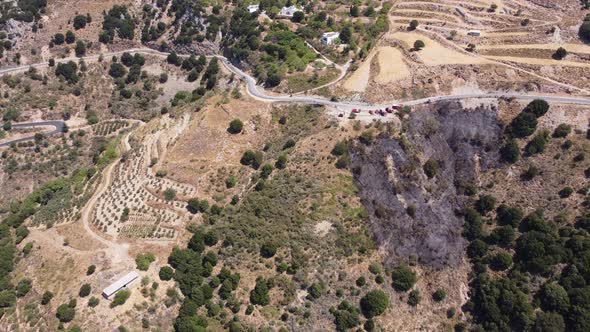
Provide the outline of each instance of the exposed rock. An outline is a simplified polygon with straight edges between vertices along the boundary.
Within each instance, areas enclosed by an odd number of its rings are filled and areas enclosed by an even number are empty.
[[[461,235],[463,220],[456,213],[465,205],[466,197],[458,194],[454,183],[461,181],[476,184],[479,172],[495,166],[498,159],[498,148],[501,131],[495,111],[483,108],[464,110],[455,102],[449,103],[445,102],[414,112],[405,124],[406,129],[405,138],[398,140],[387,137],[380,137],[368,147],[358,143],[351,146],[351,164],[356,184],[359,188],[361,197],[370,219],[370,227],[377,243],[387,256],[387,263],[394,266],[400,260],[415,258],[421,263],[437,268],[447,265],[456,266],[462,261],[465,243]],[[440,166],[437,173],[431,180],[424,174],[423,165],[429,159],[436,160]]]

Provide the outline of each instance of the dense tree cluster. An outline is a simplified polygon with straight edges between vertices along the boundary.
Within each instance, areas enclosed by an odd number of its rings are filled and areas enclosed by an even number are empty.
[[[132,40],[134,37],[135,21],[130,15],[126,6],[119,5],[115,5],[106,13],[105,13],[101,32],[99,36],[99,41],[102,43],[112,43],[116,33],[119,38]]]

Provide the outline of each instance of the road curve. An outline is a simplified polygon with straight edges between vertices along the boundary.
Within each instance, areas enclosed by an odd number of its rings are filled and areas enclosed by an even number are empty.
[[[65,121],[41,121],[43,122],[17,123],[12,124],[12,128],[29,128],[42,127],[46,127],[50,126],[56,128],[49,132],[42,133],[47,136],[62,133],[65,126]],[[9,141],[2,143],[0,143],[0,147],[10,146],[10,145],[35,139],[33,135]]]
[[[266,102],[281,102],[315,104],[330,106],[346,111],[355,108],[375,109],[384,108],[393,104],[398,104],[412,106],[432,102],[447,100],[457,100],[475,98],[512,98],[522,100],[532,100],[538,98],[544,99],[550,102],[584,105],[590,105],[590,98],[537,94],[529,94],[506,92],[490,92],[437,96],[401,102],[395,100],[377,105],[372,105],[367,103],[348,101],[336,101],[320,96],[298,95],[277,95],[269,93],[264,87],[260,86],[254,78],[230,62],[226,57],[219,55],[211,55],[210,58],[214,57],[219,59],[226,68],[237,76],[246,83],[247,93],[254,98]],[[107,57],[118,56],[126,52],[131,53],[138,53],[165,57],[171,54],[148,48],[131,48],[125,50],[94,55],[81,58],[72,57],[61,59],[55,59],[56,63],[62,63],[70,61],[97,61],[101,56],[106,59]],[[40,62],[40,63],[10,68],[0,69],[0,76],[27,71],[30,67],[39,68],[47,67],[49,62]],[[333,84],[340,80],[340,77],[327,85]]]

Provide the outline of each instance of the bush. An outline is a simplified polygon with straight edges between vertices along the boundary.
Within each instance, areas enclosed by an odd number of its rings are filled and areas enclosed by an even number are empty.
[[[53,43],[56,45],[61,45],[65,42],[65,38],[64,34],[60,33],[56,33],[53,37]]]
[[[424,172],[428,178],[433,178],[438,173],[439,167],[438,162],[435,160],[431,158],[424,164],[423,168]]]
[[[360,300],[360,304],[361,310],[364,316],[368,319],[378,316],[384,313],[387,308],[389,304],[389,297],[383,291],[379,290],[374,290],[369,292]]]
[[[95,272],[96,268],[96,266],[94,265],[90,265],[87,269],[86,275],[91,275]]]
[[[111,308],[122,305],[127,301],[131,294],[130,290],[124,289],[116,293],[114,298],[110,305]]]
[[[122,77],[126,75],[127,71],[124,66],[119,63],[111,63],[109,73],[110,76],[114,78],[118,78]]]
[[[537,294],[540,300],[541,304],[541,308],[545,311],[552,311],[556,312],[565,313],[569,310],[570,304],[570,300],[566,291],[562,286],[555,282],[551,282],[543,285]]]
[[[27,278],[26,278],[19,281],[16,287],[16,293],[15,293],[17,297],[24,297],[31,290],[32,286],[32,280]]]
[[[148,253],[144,254],[139,254],[137,255],[135,260],[137,267],[140,271],[146,271],[148,270],[151,263],[155,261],[155,257],[153,253]]]
[[[405,265],[401,265],[394,269],[392,273],[392,278],[393,280],[392,285],[395,290],[399,292],[405,292],[411,289],[417,281],[417,277],[415,273],[411,268]]]
[[[447,294],[446,293],[443,289],[437,289],[432,295],[433,300],[437,302],[440,302],[444,300],[445,299]]]
[[[80,289],[79,292],[79,296],[81,297],[85,297],[89,295],[91,291],[91,287],[90,284],[83,284]]]
[[[566,327],[563,316],[558,313],[554,312],[547,312],[539,311],[536,318],[533,331],[548,331],[546,332],[555,331],[566,331]]]
[[[174,276],[174,270],[169,266],[162,266],[159,272],[159,277],[162,281],[166,281],[171,280]]]
[[[268,293],[269,289],[267,281],[263,278],[259,277],[256,281],[255,288],[251,291],[250,296],[250,302],[255,305],[260,305],[264,306],[270,304],[270,298]]]
[[[512,164],[518,161],[520,157],[520,149],[515,139],[510,139],[500,150],[500,154],[502,161]]]
[[[294,147],[296,144],[295,140],[291,139],[288,139],[283,146],[283,150],[284,150]]]
[[[508,253],[504,252],[500,252],[495,255],[491,257],[489,262],[490,264],[491,269],[495,271],[502,271],[507,269],[512,265],[513,261],[512,255]]]
[[[70,31],[67,31],[65,36],[65,40],[67,44],[71,44],[75,42],[76,38],[74,33]]]
[[[421,295],[419,290],[415,289],[410,292],[408,296],[408,302],[407,300],[408,305],[415,307],[416,306],[420,303],[421,299]]]
[[[42,296],[41,303],[42,305],[46,305],[50,302],[54,295],[52,292],[48,291],[45,291]]]
[[[410,30],[414,30],[419,26],[419,22],[415,19],[410,21],[409,26]]]
[[[232,134],[236,134],[241,133],[243,129],[243,125],[242,121],[238,119],[234,119],[229,123],[228,132]]]
[[[87,23],[87,17],[84,15],[76,15],[73,21],[73,25],[76,30],[78,30],[86,27]]]
[[[502,203],[496,210],[496,216],[497,222],[501,225],[510,225],[515,228],[519,225],[524,215],[520,208],[510,207]]]
[[[421,40],[416,40],[413,45],[414,49],[419,51],[420,50],[425,47],[425,43]]]
[[[90,298],[88,302],[88,306],[93,308],[96,307],[99,303],[100,302],[99,298],[93,296],[93,297]]]
[[[568,198],[574,192],[572,188],[570,187],[566,187],[559,191],[559,195],[561,199]]]
[[[275,164],[275,167],[278,169],[284,169],[286,166],[287,161],[287,157],[285,154],[281,154],[278,158]]]
[[[476,209],[483,215],[484,215],[491,211],[495,208],[496,200],[493,196],[489,195],[481,195],[475,205]]]
[[[529,141],[525,147],[525,154],[529,156],[541,153],[545,151],[546,145],[548,141],[549,134],[545,131],[542,132],[536,135]]]
[[[265,258],[269,258],[273,257],[276,253],[278,249],[278,245],[274,242],[270,241],[266,242],[261,246],[260,251],[260,255]]]
[[[567,51],[565,48],[561,47],[559,47],[553,55],[553,57],[557,60],[562,60],[566,55],[567,57]]]
[[[75,310],[74,306],[70,306],[71,302],[70,304],[63,304],[58,307],[56,313],[56,317],[58,318],[60,322],[65,323],[69,322],[73,320],[75,316]]]
[[[347,141],[343,140],[343,141],[338,142],[334,147],[331,152],[332,155],[337,156],[342,156],[347,154],[348,152],[348,146]]]
[[[544,100],[540,99],[536,99],[532,101],[525,107],[524,112],[533,114],[538,118],[546,114],[549,109],[549,104]]]
[[[261,166],[263,159],[263,154],[260,152],[254,152],[250,150],[246,150],[248,151],[245,151],[240,161],[243,165],[248,165],[255,169],[257,169]]]
[[[570,134],[572,129],[571,126],[570,126],[566,124],[561,124],[554,130],[553,135],[553,137],[558,138],[562,138],[566,137]]]
[[[537,118],[534,113],[525,112],[521,112],[511,123],[508,128],[508,132],[512,137],[521,138],[527,137],[531,135],[535,132],[537,125]]]
[[[270,164],[266,164],[262,166],[260,173],[260,178],[263,179],[267,179],[270,175],[274,169],[272,165]]]

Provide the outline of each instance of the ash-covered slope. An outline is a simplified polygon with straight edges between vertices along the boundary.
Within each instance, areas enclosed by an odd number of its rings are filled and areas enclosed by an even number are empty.
[[[351,164],[355,181],[360,191],[360,195],[369,215],[371,229],[377,243],[388,255],[388,264],[397,264],[399,260],[417,259],[421,263],[437,268],[446,265],[454,266],[460,263],[464,250],[464,241],[461,235],[463,220],[455,213],[461,209],[466,198],[459,191],[457,184],[476,183],[479,172],[494,166],[498,158],[498,150],[501,128],[497,121],[496,111],[486,108],[463,110],[458,103],[444,102],[413,112],[410,118],[404,121],[405,134],[399,139],[379,136],[369,147],[356,142],[351,148]],[[438,163],[438,169],[431,179],[425,174],[423,166],[429,159]]]

